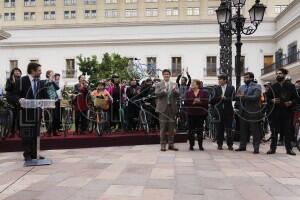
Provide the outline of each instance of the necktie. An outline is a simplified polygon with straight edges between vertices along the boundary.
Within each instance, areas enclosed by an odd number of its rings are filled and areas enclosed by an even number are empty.
[[[167,103],[168,105],[171,104],[170,99],[171,94],[170,89],[170,84],[171,83],[167,82],[167,87],[166,85],[167,89]]]

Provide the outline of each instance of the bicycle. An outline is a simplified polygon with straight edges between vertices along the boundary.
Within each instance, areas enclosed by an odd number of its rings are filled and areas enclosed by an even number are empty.
[[[296,118],[295,127],[295,136],[296,144],[295,145],[300,152],[300,136],[299,132],[300,128],[300,118],[298,118],[297,120]]]
[[[180,97],[179,103],[178,101],[177,103],[178,107],[178,111],[176,117],[176,125],[177,131],[183,131],[187,130],[187,117],[186,113],[183,108],[184,102]]]
[[[215,118],[213,113],[214,111],[212,107],[210,107],[209,106],[208,111],[207,121],[209,129],[208,132],[208,138],[212,140],[214,142],[216,141],[217,135],[217,123],[216,125],[217,121],[216,118]]]
[[[62,129],[64,133],[64,137],[66,137],[69,130],[71,130],[73,122],[73,112],[72,105],[70,101],[71,100],[67,100],[63,99],[60,102],[61,113],[61,117]]]
[[[100,97],[96,97],[94,100],[92,108],[89,113],[90,124],[89,125],[90,132],[93,132],[94,128],[96,130],[96,134],[99,136],[101,136],[104,134],[110,134],[112,131],[110,125],[108,121],[108,113],[104,111],[109,110],[109,106],[108,99],[105,99]]]
[[[150,102],[144,102],[149,99],[156,98],[153,96],[148,95],[150,96],[140,98],[140,99],[134,101],[132,102],[138,104],[138,105],[140,109],[138,117],[138,127],[143,130],[144,130],[146,134],[149,134],[150,130],[150,121],[152,116],[150,114],[144,107],[145,106],[152,106]]]
[[[132,62],[130,63],[129,64],[127,70],[130,76],[140,79],[147,77],[151,78],[152,77],[157,77],[159,72],[163,70],[157,69],[156,65],[150,64],[143,64],[139,61],[142,59],[134,58]]]
[[[13,112],[11,107],[8,103],[6,99],[7,98],[2,98],[1,101],[0,119],[0,139],[1,137],[3,141],[4,140],[8,137],[11,132],[11,128],[13,121]]]

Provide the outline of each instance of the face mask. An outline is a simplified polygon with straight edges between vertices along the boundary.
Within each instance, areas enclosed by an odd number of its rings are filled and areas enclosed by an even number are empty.
[[[284,80],[284,77],[280,76],[277,76],[276,79],[279,83],[280,82]]]

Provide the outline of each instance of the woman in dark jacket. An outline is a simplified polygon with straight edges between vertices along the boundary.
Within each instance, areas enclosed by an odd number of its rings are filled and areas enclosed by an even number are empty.
[[[199,148],[202,152],[204,150],[203,145],[203,125],[208,113],[207,111],[208,109],[208,96],[207,92],[201,89],[201,82],[198,80],[193,80],[191,84],[190,90],[187,92],[185,100],[185,105],[188,118],[188,134],[190,146],[190,150],[194,150],[195,139],[194,137],[196,132],[198,141]]]
[[[15,68],[11,70],[10,77],[7,79],[5,88],[6,92],[6,97],[8,102],[13,108],[13,121],[11,129],[11,137],[14,137],[17,130],[18,131],[19,129],[19,114],[18,116],[19,107],[17,93],[18,90],[16,82],[20,80],[22,73],[22,72],[19,68]]]

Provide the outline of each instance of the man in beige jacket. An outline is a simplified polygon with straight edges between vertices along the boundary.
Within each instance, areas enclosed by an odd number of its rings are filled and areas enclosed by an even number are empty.
[[[160,135],[161,151],[166,151],[166,145],[168,141],[168,150],[179,151],[174,145],[174,139],[176,122],[175,118],[177,113],[177,100],[179,96],[179,91],[178,87],[176,83],[170,81],[171,74],[170,70],[166,69],[162,71],[163,79],[161,82],[156,85],[155,90],[155,94],[157,97],[157,103],[156,110],[159,114],[160,130]]]

